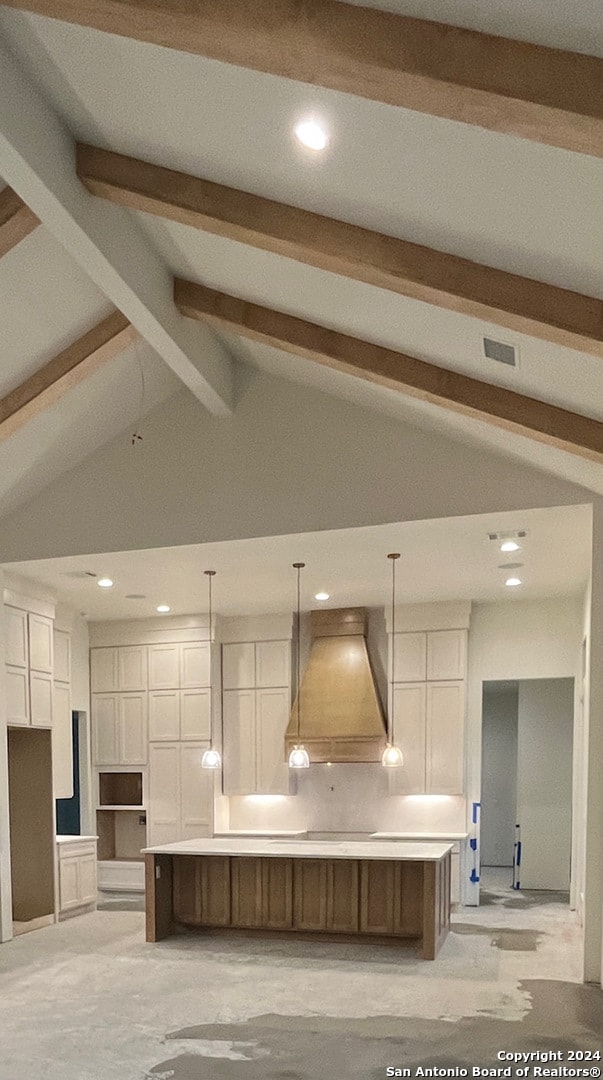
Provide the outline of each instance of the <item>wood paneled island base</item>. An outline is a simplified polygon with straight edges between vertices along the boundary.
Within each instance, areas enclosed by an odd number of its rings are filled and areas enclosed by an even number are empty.
[[[304,851],[266,853],[266,844],[237,844],[237,850],[222,851],[234,843],[209,840],[170,845],[146,853],[146,941],[156,942],[184,928],[273,936],[285,934],[335,941],[399,942],[420,945],[423,959],[434,959],[449,930],[450,920],[450,844],[349,844],[335,854],[335,844],[303,842]],[[433,849],[426,858],[413,858],[411,849]],[[397,849],[395,853],[380,858],[378,848]],[[193,845],[211,849],[206,853],[189,852]],[[318,857],[310,850],[313,846],[322,848]],[[212,844],[220,850],[213,854]]]

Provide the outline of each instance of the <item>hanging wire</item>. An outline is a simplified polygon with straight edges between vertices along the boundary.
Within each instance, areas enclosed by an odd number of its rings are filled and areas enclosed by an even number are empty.
[[[132,434],[131,441],[131,445],[134,446],[139,442],[143,442],[143,437],[140,433],[144,413],[145,395],[146,390],[144,369],[139,350],[140,338],[135,341],[135,355],[139,369],[141,385],[141,390],[140,403],[138,413],[138,421]]]
[[[388,713],[388,731],[387,735],[389,744],[393,742],[395,696],[394,691],[395,669],[396,632],[395,621],[396,572],[396,562],[400,555],[399,553],[392,553],[387,556],[392,561],[392,596],[391,600],[392,614],[392,638],[391,661],[392,665],[391,670],[391,707]]]
[[[292,564],[297,571],[297,597],[296,620],[296,640],[297,676],[297,741],[299,742],[301,732],[300,715],[300,694],[301,650],[301,638],[300,634],[301,616],[300,612],[301,602],[300,577],[301,573],[301,569],[305,567],[305,563],[300,562]]]
[[[212,641],[212,579],[217,572],[213,570],[207,570],[203,572],[208,578],[208,615],[209,621],[208,640]]]

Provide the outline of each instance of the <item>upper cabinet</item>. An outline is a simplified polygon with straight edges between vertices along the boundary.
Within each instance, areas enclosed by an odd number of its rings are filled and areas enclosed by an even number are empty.
[[[147,646],[128,646],[124,647],[95,648],[91,649],[91,689],[93,693],[109,693],[119,691],[125,692],[145,690],[147,686]]]
[[[397,633],[395,644],[394,683],[408,682],[456,680],[465,678],[467,630],[462,629],[404,633]]]
[[[29,612],[28,617],[29,647],[29,665],[31,670],[52,674],[53,670],[53,619]]]
[[[14,667],[27,668],[29,663],[28,630],[28,612],[6,605],[5,610],[5,663]]]
[[[161,644],[148,646],[148,682],[149,690],[163,690],[184,689],[200,687],[209,687],[211,683],[211,651],[209,641],[174,644]]]
[[[54,682],[69,683],[71,679],[71,637],[68,632],[61,630],[55,629],[53,634],[54,660]]]
[[[236,689],[288,687],[290,682],[290,664],[291,644],[289,640],[265,641],[224,644],[222,648],[222,684],[224,690]]]

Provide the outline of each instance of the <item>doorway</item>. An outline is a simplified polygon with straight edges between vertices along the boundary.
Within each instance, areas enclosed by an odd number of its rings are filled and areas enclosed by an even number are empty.
[[[52,771],[51,730],[8,728],[9,817],[11,865],[13,933],[19,934],[55,922],[54,870],[53,784]]]
[[[510,680],[483,683],[482,711],[482,776],[480,850],[480,881],[483,889],[494,893],[536,891],[561,894],[569,903],[572,818],[572,770],[574,701],[574,679]]]

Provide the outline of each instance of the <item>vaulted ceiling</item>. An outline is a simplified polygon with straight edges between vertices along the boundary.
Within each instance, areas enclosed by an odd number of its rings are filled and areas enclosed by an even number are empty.
[[[24,0],[0,5],[0,309],[0,514],[6,514],[120,431],[131,441],[145,413],[186,385],[202,409],[227,418],[236,407],[236,382],[245,366],[324,389],[401,419],[521,458],[603,494],[603,27],[597,0],[525,4],[467,0],[454,6],[423,0],[382,0],[374,7],[328,0],[221,0],[157,4],[144,0]],[[313,116],[329,131],[329,146],[321,153],[304,150],[292,136],[295,122]],[[512,368],[484,356],[484,336],[515,347],[517,364]]]

